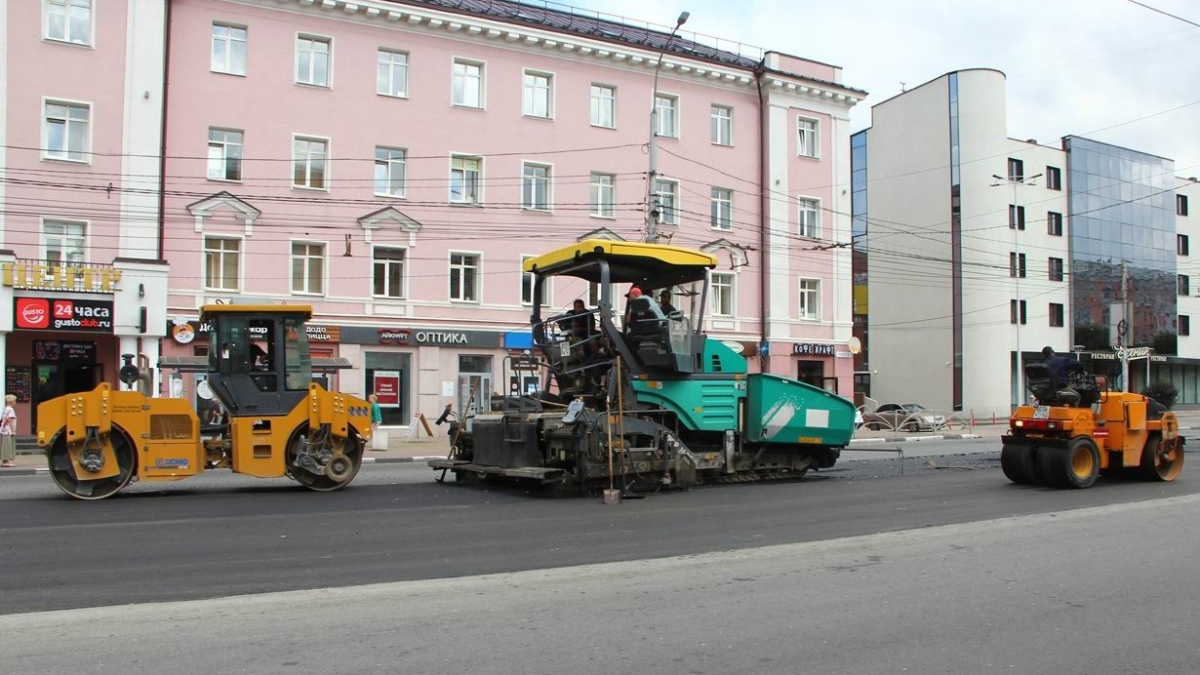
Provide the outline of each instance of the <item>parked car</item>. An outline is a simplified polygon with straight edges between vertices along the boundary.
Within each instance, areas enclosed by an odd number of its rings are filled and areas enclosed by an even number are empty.
[[[875,411],[863,414],[863,424],[869,429],[875,430],[884,429],[897,429],[907,431],[933,431],[944,427],[946,423],[945,416],[935,414],[919,404],[911,403],[900,404],[886,403],[877,407]]]

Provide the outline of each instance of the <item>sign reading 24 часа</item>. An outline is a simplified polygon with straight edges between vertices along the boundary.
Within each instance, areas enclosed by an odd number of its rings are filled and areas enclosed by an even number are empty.
[[[111,333],[113,329],[113,301],[73,299],[38,298],[15,298],[14,303],[14,321],[16,329],[33,330],[60,330],[86,332],[100,332]]]

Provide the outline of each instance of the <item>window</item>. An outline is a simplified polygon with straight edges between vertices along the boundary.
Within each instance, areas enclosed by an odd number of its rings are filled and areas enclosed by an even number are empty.
[[[1176,199],[1177,215],[1182,216],[1188,216],[1188,197],[1185,195],[1176,195]]]
[[[482,159],[478,157],[460,156],[452,156],[451,165],[450,201],[454,203],[479,204],[481,200],[480,187]]]
[[[734,316],[734,275],[730,273],[711,273],[711,287],[713,299],[712,312],[714,316]]]
[[[449,296],[451,300],[473,302],[478,301],[478,288],[479,256],[472,254],[450,253]]]
[[[1060,303],[1049,303],[1049,325],[1052,327],[1064,327],[1064,305]]]
[[[90,113],[90,106],[83,104],[75,104],[47,101],[45,111],[46,137],[45,154],[47,158],[81,161],[88,161]]]
[[[293,242],[291,258],[292,262],[292,292],[304,294],[319,294],[323,292],[323,273],[325,246],[320,243]]]
[[[610,86],[593,84],[591,88],[591,97],[590,120],[591,125],[608,128],[615,128],[616,102],[615,103],[616,89]]]
[[[814,119],[802,118],[798,118],[797,154],[801,156],[815,158],[819,157],[819,128],[818,121]]]
[[[1025,207],[1021,206],[1011,205],[1009,207],[1009,225],[1010,229],[1023,230],[1025,229]]]
[[[820,201],[816,199],[806,198],[800,198],[798,202],[798,213],[799,235],[803,237],[814,238],[818,238],[820,233]]]
[[[91,45],[92,21],[92,0],[46,0],[46,38],[53,40],[83,45]]]
[[[1007,161],[1007,176],[1009,181],[1023,181],[1025,175],[1023,165],[1023,161],[1017,159],[1009,158]]]
[[[375,147],[374,194],[383,196],[400,197],[405,196],[405,150],[397,148]]]
[[[534,210],[550,211],[550,167],[545,165],[524,163],[522,179],[522,208]]]
[[[1014,300],[1016,299],[1010,301],[1010,324],[1026,324],[1027,315],[1026,314],[1026,300]]]
[[[210,128],[208,132],[208,157],[207,178],[211,180],[238,181],[242,180],[242,163],[243,133],[240,131]]]
[[[294,137],[293,160],[294,168],[293,183],[294,187],[317,189],[326,189],[326,174],[327,142],[323,140],[303,137]]]
[[[52,264],[75,264],[84,262],[86,224],[81,222],[61,221],[46,220],[43,226],[46,262]]]
[[[377,93],[382,95],[400,97],[408,97],[408,54],[401,52],[379,49],[377,60]]]
[[[213,237],[204,237],[205,276],[204,285],[206,290],[235,291],[239,290],[240,262],[240,240],[236,239]]]
[[[1062,191],[1061,178],[1061,169],[1057,167],[1047,166],[1046,169],[1046,188],[1051,190]]]
[[[323,87],[330,87],[330,73],[331,41],[327,38],[307,36],[299,36],[297,40],[297,61],[296,82],[304,84]]]
[[[1178,336],[1190,336],[1190,316],[1186,315],[1178,315]]]
[[[725,106],[717,105],[713,105],[711,109],[711,142],[719,145],[732,146],[732,108]]]
[[[1177,254],[1181,256],[1189,256],[1189,239],[1188,235],[1177,234]]]
[[[820,320],[820,279],[800,279],[799,298],[799,318],[807,320]]]
[[[1026,258],[1025,254],[1019,254],[1015,252],[1010,252],[1010,277],[1019,278],[1026,278]]]
[[[714,229],[725,230],[732,230],[732,207],[733,194],[732,190],[720,188],[712,188],[711,193],[711,225]]]
[[[1063,218],[1061,213],[1049,212],[1047,214],[1047,230],[1049,235],[1056,236],[1063,236]]]
[[[661,179],[655,179],[655,195],[657,202],[659,223],[677,225],[679,221],[679,186],[676,181]]]
[[[1051,257],[1048,261],[1048,276],[1049,280],[1060,282],[1064,280],[1064,260],[1061,258]]]
[[[678,126],[678,97],[670,95],[658,94],[655,98],[655,107],[657,114],[657,122],[656,135],[661,137],[678,138],[679,133]]]
[[[212,27],[212,41],[211,70],[214,72],[237,75],[246,75],[247,45],[247,29],[243,27],[214,23]]]
[[[452,104],[466,107],[483,108],[483,64],[459,60],[455,60],[453,64],[452,91]]]
[[[1177,278],[1178,295],[1185,296],[1190,295],[1190,279],[1188,275],[1184,275],[1180,274]]]
[[[521,257],[520,269],[521,271],[521,301],[523,305],[533,305],[534,295],[535,278],[533,274],[524,272],[524,262],[535,257],[531,255],[525,255]],[[541,301],[543,306],[550,306],[553,302],[553,295],[551,289],[551,279],[547,276],[543,281],[542,296]]]
[[[610,174],[592,173],[590,184],[590,212],[592,216],[607,218],[615,218],[615,176]]]
[[[374,247],[373,252],[373,296],[397,299],[404,299],[404,269],[406,258],[406,250],[401,248],[381,247]]]
[[[525,71],[523,79],[523,115],[541,118],[551,118],[553,113],[552,108],[553,97],[552,86],[552,75],[544,73]]]

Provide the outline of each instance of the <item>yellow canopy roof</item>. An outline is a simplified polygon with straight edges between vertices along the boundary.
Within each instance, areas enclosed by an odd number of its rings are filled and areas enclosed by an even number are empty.
[[[704,279],[705,271],[717,266],[716,256],[693,249],[667,245],[595,239],[591,239],[564,247],[527,260],[523,264],[524,272],[547,276],[562,275],[578,277],[594,282],[599,281],[598,265],[585,264],[602,260],[607,261],[610,271],[610,282],[644,284],[652,281],[651,288]]]

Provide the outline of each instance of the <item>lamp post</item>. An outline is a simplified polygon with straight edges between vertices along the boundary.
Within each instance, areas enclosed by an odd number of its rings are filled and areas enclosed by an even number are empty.
[[[683,11],[677,19],[677,23],[659,52],[654,75],[651,112],[650,117],[650,136],[648,146],[649,167],[647,180],[646,219],[645,225],[646,231],[646,241],[650,243],[656,243],[658,239],[658,220],[661,214],[660,207],[655,190],[655,186],[657,174],[658,98],[658,81],[664,54],[675,37],[679,29],[689,18],[689,12]]]
[[[1012,264],[1016,267],[1013,271],[1017,308],[1015,339],[1017,397],[1019,405],[1025,401],[1025,393],[1021,344],[1022,302],[1020,289],[1021,271],[1019,241],[1019,233],[1022,223],[1020,216],[1020,211],[1018,190],[1020,185],[1036,185],[1036,180],[1043,175],[1039,174],[1027,177],[1019,175],[1004,177],[997,175],[991,176],[997,181],[990,186],[1012,185],[1013,197],[1010,209],[1010,227],[1013,232],[1013,254],[1015,259]]]

